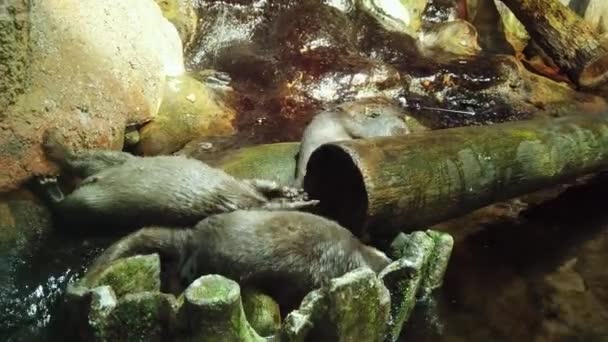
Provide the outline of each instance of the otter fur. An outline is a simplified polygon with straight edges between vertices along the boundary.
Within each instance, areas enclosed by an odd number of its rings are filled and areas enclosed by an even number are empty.
[[[310,291],[325,285],[332,279],[360,267],[368,267],[377,273],[386,267],[391,261],[385,254],[374,248],[363,244],[349,231],[334,221],[309,213],[290,211],[239,210],[234,212],[209,216],[190,229],[175,229],[167,227],[156,227],[144,228],[127,236],[116,242],[97,258],[89,269],[88,275],[101,271],[112,261],[138,254],[158,253],[164,262],[171,262],[177,266],[181,278],[186,285],[204,274],[220,274],[237,281],[242,285],[255,287],[266,292],[282,304],[292,308]]]
[[[336,141],[364,138],[403,135],[411,133],[404,120],[405,116],[398,106],[383,98],[370,98],[341,104],[316,115],[304,131],[298,157],[295,186],[302,186],[308,161],[312,153],[323,144]]]
[[[46,134],[44,145],[48,157],[58,163],[64,170],[84,179],[77,188],[67,196],[57,195],[57,190],[50,196],[55,210],[69,221],[88,224],[99,223],[123,226],[168,225],[191,226],[209,215],[242,209],[261,208],[270,210],[293,209],[314,205],[317,201],[306,201],[304,192],[297,189],[280,186],[274,182],[263,180],[238,180],[219,169],[213,168],[198,160],[177,156],[138,157],[125,152],[115,151],[92,150],[76,153],[67,148],[53,132]]]

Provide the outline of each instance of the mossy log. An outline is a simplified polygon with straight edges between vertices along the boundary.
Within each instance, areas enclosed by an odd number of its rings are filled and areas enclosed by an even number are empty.
[[[416,229],[464,214],[487,205],[567,181],[608,167],[608,113],[564,117],[555,119],[539,119],[484,126],[455,128],[397,137],[351,140],[326,144],[317,149],[310,158],[303,187],[312,198],[320,200],[317,210],[320,214],[334,219],[360,236],[365,233],[374,236]]]
[[[220,168],[232,176],[243,179],[250,179],[255,178],[273,180],[281,184],[288,184],[294,181],[296,166],[296,159],[299,149],[300,142],[285,142],[287,143],[264,144],[240,149],[228,152],[217,159],[205,161],[210,165]]]
[[[581,86],[591,88],[597,87],[605,84],[608,79],[608,49],[602,45],[599,37],[589,25],[573,11],[557,0],[502,0],[527,29],[530,35],[547,54],[552,57],[556,64],[566,72],[572,81]]]

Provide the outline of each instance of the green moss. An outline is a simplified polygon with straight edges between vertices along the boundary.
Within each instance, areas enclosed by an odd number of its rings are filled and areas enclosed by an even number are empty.
[[[158,254],[152,254],[152,255],[138,256],[116,260],[100,273],[90,276],[94,278],[84,278],[82,282],[91,288],[103,285],[110,285],[119,298],[127,294],[149,291],[160,291],[160,262]]]
[[[246,317],[249,323],[256,332],[262,336],[269,336],[275,334],[280,329],[281,321],[281,317],[279,307],[275,300],[266,294],[250,289],[243,291],[242,298],[243,309]]]
[[[240,294],[240,289],[237,283],[227,278],[217,275],[206,275],[194,281],[185,291],[186,304],[184,306],[185,311],[183,316],[187,318],[193,334],[193,338],[208,341],[264,341],[250,326],[245,317],[241,303]]]
[[[357,269],[331,281],[331,285],[325,294],[328,301],[326,316],[314,322],[315,326],[312,332],[311,340],[324,340],[347,341],[355,340],[366,341],[381,341],[385,334],[390,315],[390,298],[387,290],[378,280],[374,272],[368,269]]]
[[[143,292],[135,294],[129,294],[125,296],[103,322],[103,327],[98,333],[96,337],[101,340],[108,341],[143,341],[158,340],[162,337],[167,326],[167,322],[171,321],[170,316],[174,315],[173,301],[171,300],[171,296],[155,292]]]
[[[299,150],[299,143],[295,142],[287,142],[289,143],[266,144],[240,149],[228,152],[217,160],[210,163],[215,166],[238,178],[246,179],[257,178],[273,180],[283,184],[288,184],[294,179],[296,167],[296,156]]]

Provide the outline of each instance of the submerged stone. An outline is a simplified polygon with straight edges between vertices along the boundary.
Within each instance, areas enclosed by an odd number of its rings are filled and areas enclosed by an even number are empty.
[[[10,193],[0,198],[0,255],[11,255],[23,257],[33,253],[41,244],[52,228],[51,215],[50,211],[40,203],[36,201],[32,194],[23,190]]]

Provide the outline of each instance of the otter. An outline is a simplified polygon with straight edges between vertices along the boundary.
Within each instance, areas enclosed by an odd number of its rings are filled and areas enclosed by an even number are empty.
[[[405,122],[405,115],[398,106],[383,98],[369,98],[345,103],[333,106],[331,109],[323,111],[316,115],[304,131],[298,155],[295,186],[301,186],[306,172],[307,163],[312,153],[322,144],[342,140],[387,136],[403,135],[411,133]]]
[[[294,308],[305,295],[312,290],[325,286],[332,279],[360,267],[367,267],[378,273],[392,261],[384,253],[359,241],[350,231],[331,220],[309,213],[294,211],[239,210],[208,217],[189,229],[174,229],[170,227],[147,227],[124,237],[99,255],[89,269],[87,278],[100,271],[112,261],[138,254],[158,253],[164,264],[168,262],[177,268],[185,286],[204,274],[219,274],[237,281],[242,285],[255,287],[271,295],[285,308]]]
[[[73,192],[65,196],[47,179],[41,179],[41,183],[46,186],[48,196],[53,208],[70,222],[109,224],[120,227],[126,226],[164,225],[191,226],[209,215],[240,209],[259,208],[270,210],[297,209],[314,205],[318,201],[308,201],[303,190],[279,185],[273,181],[255,179],[249,180],[238,180],[219,169],[213,168],[198,160],[179,156],[138,157],[122,151],[90,150],[77,153],[66,147],[54,132],[49,132],[45,135],[43,145],[48,157],[58,163],[61,169],[83,179]]]

